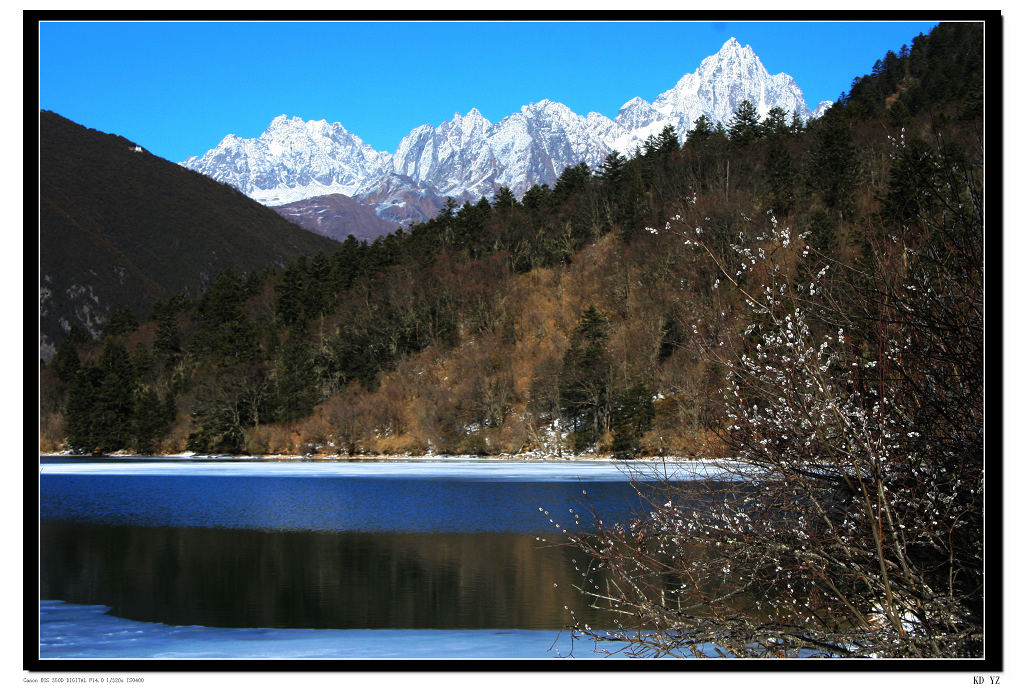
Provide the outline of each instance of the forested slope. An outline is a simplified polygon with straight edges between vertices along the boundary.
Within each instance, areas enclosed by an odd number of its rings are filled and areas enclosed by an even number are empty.
[[[107,452],[119,449],[172,452],[359,454],[496,453],[713,454],[728,449],[729,414],[722,394],[733,360],[751,348],[749,288],[769,274],[750,273],[752,262],[772,263],[735,249],[784,228],[795,280],[808,284],[826,266],[843,265],[868,282],[893,256],[893,236],[910,252],[935,238],[936,205],[947,204],[951,193],[980,194],[982,147],[981,25],[943,24],[902,51],[882,58],[821,119],[805,124],[776,110],[760,121],[752,108],[741,107],[724,127],[701,120],[681,145],[670,128],[635,152],[612,153],[597,171],[581,165],[565,170],[553,187],[535,187],[518,200],[507,190],[473,204],[449,205],[435,218],[366,244],[351,238],[336,249],[297,258],[275,274],[222,272],[199,298],[157,301],[148,322],[100,340],[68,339],[43,374],[43,448]],[[946,241],[981,232],[980,208],[968,203]]]

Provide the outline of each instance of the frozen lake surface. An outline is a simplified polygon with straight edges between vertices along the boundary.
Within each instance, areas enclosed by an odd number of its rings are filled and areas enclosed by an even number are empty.
[[[47,458],[40,465],[41,474],[139,475],[166,476],[171,475],[257,477],[300,477],[450,479],[503,482],[573,482],[582,480],[594,482],[624,482],[636,477],[640,479],[669,479],[673,481],[689,481],[724,474],[719,462],[687,461],[629,463],[609,460],[560,462],[521,462],[474,460],[415,460],[359,462],[329,461],[307,462],[293,461],[170,461],[163,459],[141,459],[128,461],[108,460],[100,462],[81,460],[62,462],[56,458]]]
[[[132,621],[108,615],[109,606],[75,605],[57,601],[43,601],[40,605],[40,658],[192,659],[202,658],[229,659],[508,659],[603,658],[609,655],[595,651],[593,644],[571,640],[568,634],[555,631],[515,630],[400,630],[392,629],[336,630],[259,628],[241,629],[170,625]]]

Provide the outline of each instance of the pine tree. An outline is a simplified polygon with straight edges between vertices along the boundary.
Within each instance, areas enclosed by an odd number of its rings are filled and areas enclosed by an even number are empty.
[[[307,319],[306,300],[309,293],[308,286],[308,273],[305,257],[301,258],[285,267],[275,288],[275,309],[276,317],[283,324],[301,330],[305,327]]]
[[[168,408],[166,401],[162,402],[154,390],[150,387],[143,387],[136,392],[133,402],[132,427],[133,448],[140,453],[151,453],[156,450],[158,441],[167,431],[173,417],[168,415]]]
[[[712,137],[714,130],[710,119],[706,115],[702,114],[694,122],[692,129],[688,130],[686,134],[687,135],[686,142],[691,145],[699,145],[707,141]]]
[[[328,313],[333,306],[334,300],[333,292],[331,288],[331,270],[330,261],[324,251],[316,251],[309,266],[309,278],[307,284],[307,295],[304,301],[304,310],[308,319],[319,319]]]
[[[640,438],[651,426],[655,412],[650,389],[641,382],[616,394],[612,409],[612,421],[611,430],[613,434],[612,452],[619,458],[632,458],[639,449]]]
[[[798,114],[794,110],[789,125],[789,130],[790,134],[797,135],[804,131],[804,124]]]
[[[157,326],[153,347],[156,354],[165,358],[174,359],[180,354],[181,344],[176,313],[169,307],[161,310],[156,318]]]
[[[65,408],[66,432],[69,446],[73,449],[93,453],[104,453],[129,448],[132,438],[134,370],[129,353],[119,341],[109,337],[104,342],[103,350],[98,362],[80,367],[69,392]]]
[[[514,195],[509,187],[502,185],[498,190],[495,196],[494,207],[502,211],[507,211],[516,207],[518,203]]]
[[[567,199],[578,190],[582,188],[590,178],[590,172],[589,168],[585,162],[581,162],[579,165],[568,167],[563,171],[557,180],[547,203],[555,204],[559,204]]]
[[[52,360],[51,365],[60,380],[66,384],[73,383],[80,367],[80,359],[78,355],[76,340],[67,336],[58,347]]]
[[[65,409],[65,430],[68,446],[72,451],[91,453],[96,452],[99,443],[98,428],[94,425],[93,416],[102,377],[102,372],[98,366],[90,363],[78,369],[74,379],[69,388]]]
[[[559,395],[562,406],[562,417],[570,421],[576,434],[575,449],[580,452],[596,442],[607,429],[610,393],[609,378],[610,363],[607,349],[608,331],[608,321],[592,304],[583,313],[570,341],[569,347],[563,359]]]
[[[597,178],[610,185],[616,185],[621,182],[626,161],[618,151],[614,150],[607,155],[598,169]]]
[[[743,100],[729,121],[728,133],[729,141],[740,148],[760,138],[762,131],[756,108],[749,100]]]
[[[96,431],[98,452],[108,452],[129,448],[132,439],[133,393],[135,380],[134,369],[130,356],[124,346],[116,340],[109,338],[104,342],[104,348],[99,361],[99,366],[102,376],[96,394],[95,404],[92,416],[92,423]]]
[[[113,309],[106,323],[104,331],[104,335],[109,336],[123,336],[132,333],[139,325],[134,313],[126,306],[122,305]]]
[[[660,157],[667,159],[671,154],[680,150],[680,144],[678,134],[676,128],[670,124],[665,126],[656,139],[654,152]]]
[[[765,136],[769,138],[776,138],[790,133],[790,128],[786,122],[786,111],[780,107],[776,106],[770,109],[763,121],[761,128]]]
[[[770,209],[780,215],[788,214],[792,208],[795,197],[796,171],[789,149],[781,142],[773,141],[766,154],[765,172],[767,180],[768,192],[767,199]]]
[[[541,185],[535,185],[526,191],[522,199],[522,205],[529,209],[537,210],[547,203],[550,196],[550,188],[546,183]]]
[[[274,384],[274,419],[281,421],[291,421],[308,416],[319,399],[319,391],[317,374],[313,364],[313,358],[307,345],[298,339],[290,339],[281,349],[272,376]]]
[[[832,211],[840,216],[848,212],[857,175],[856,151],[853,146],[849,122],[838,109],[833,109],[817,122],[813,130],[811,153],[806,175],[808,186],[819,194],[824,204]]]

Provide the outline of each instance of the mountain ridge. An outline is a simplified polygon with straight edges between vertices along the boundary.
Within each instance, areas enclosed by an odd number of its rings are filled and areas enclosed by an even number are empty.
[[[342,194],[373,206],[380,217],[400,225],[421,219],[424,207],[407,204],[410,199],[432,199],[435,207],[447,196],[463,202],[493,196],[502,185],[520,196],[533,185],[552,184],[565,168],[583,162],[596,168],[612,150],[628,154],[671,124],[682,138],[702,114],[715,123],[725,123],[744,99],[752,102],[762,118],[773,106],[806,120],[819,115],[832,103],[824,100],[812,112],[795,80],[786,73],[769,74],[750,45],[742,46],[733,36],[714,54],[703,59],[695,72],[686,74],[651,102],[637,96],[625,102],[614,119],[595,112],[580,116],[563,103],[546,99],[529,104],[493,123],[474,107],[464,116],[458,113],[436,127],[426,123],[411,130],[391,153],[372,149],[339,122],[311,121],[279,114],[257,138],[245,139],[230,134],[204,155],[190,157],[179,164],[233,186],[260,203],[275,206],[330,194]]]
[[[158,157],[123,137],[87,128],[50,111],[40,111],[40,347],[44,358],[75,324],[95,336],[100,334],[113,308],[127,306],[137,318],[144,318],[155,300],[166,300],[179,290],[197,296],[220,270],[231,268],[244,273],[282,265],[301,255],[332,250],[338,243],[300,228],[232,188]]]

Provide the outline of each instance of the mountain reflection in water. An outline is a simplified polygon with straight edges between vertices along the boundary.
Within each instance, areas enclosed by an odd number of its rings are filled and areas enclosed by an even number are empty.
[[[572,560],[580,556],[566,549],[548,547],[534,536],[502,533],[430,534],[417,533],[283,532],[207,528],[91,525],[47,522],[42,524],[41,598],[110,605],[112,615],[140,621],[224,627],[329,628],[500,628],[557,629],[570,622],[570,611],[594,626],[608,626],[607,615],[594,611],[572,586],[580,581]]]

